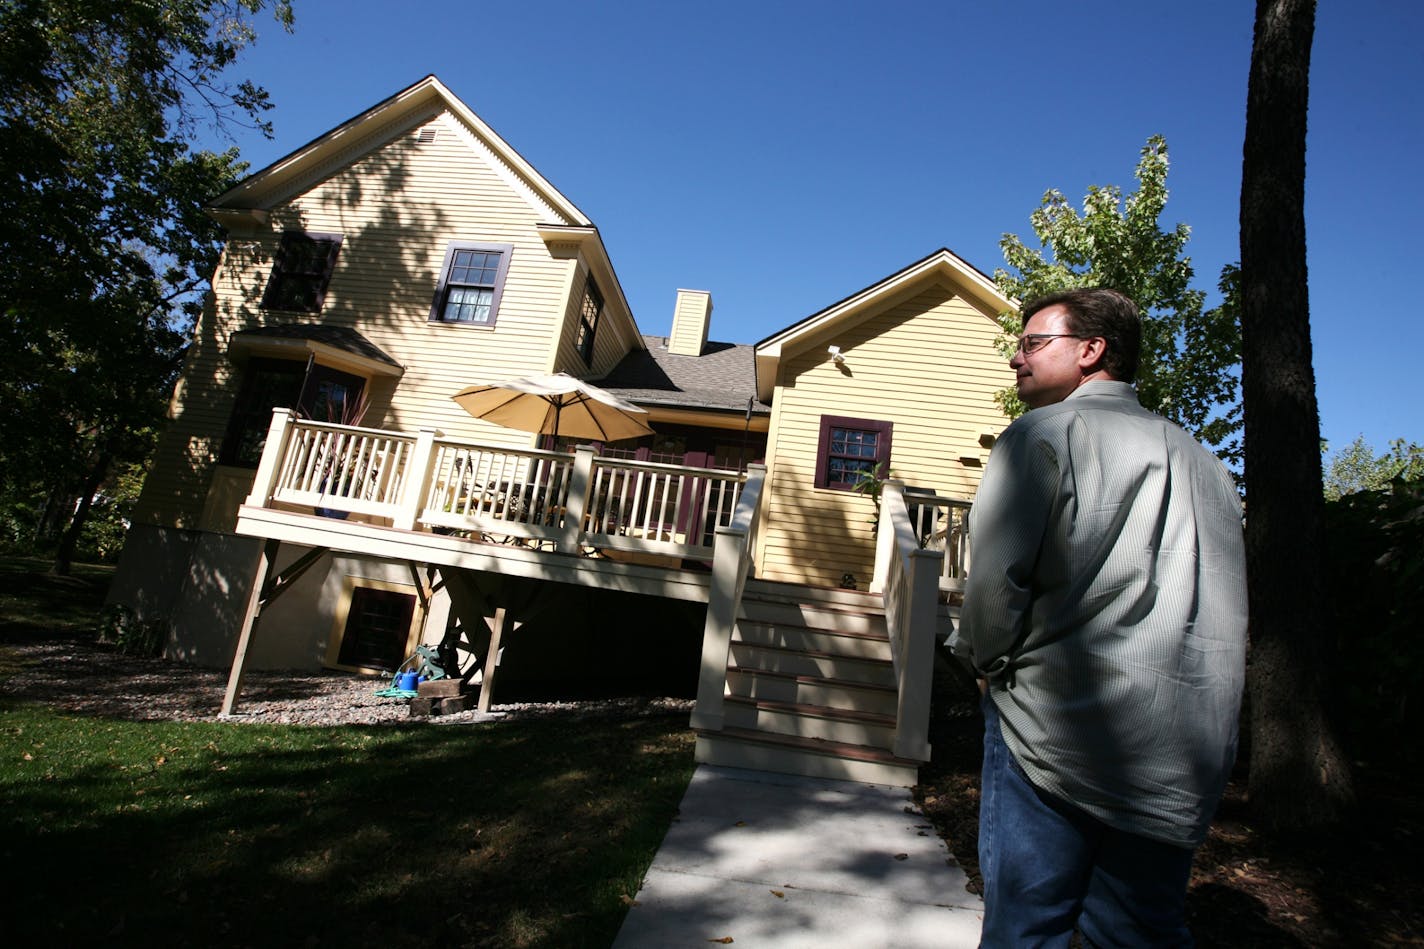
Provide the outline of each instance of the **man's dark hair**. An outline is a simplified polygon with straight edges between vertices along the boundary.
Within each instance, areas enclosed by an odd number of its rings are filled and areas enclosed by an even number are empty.
[[[1107,344],[1102,366],[1113,379],[1130,383],[1134,381],[1139,365],[1141,342],[1141,317],[1136,304],[1121,292],[1108,288],[1082,288],[1055,293],[1033,300],[1022,309],[1024,326],[1035,313],[1052,306],[1062,306],[1068,314],[1067,325],[1074,334],[1084,337],[1103,337]]]

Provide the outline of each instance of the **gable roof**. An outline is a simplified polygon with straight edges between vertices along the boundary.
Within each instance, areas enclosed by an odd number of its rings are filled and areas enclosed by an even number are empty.
[[[432,74],[346,121],[253,174],[213,200],[205,211],[226,228],[266,224],[270,209],[309,188],[417,126],[444,112],[450,114],[469,142],[542,217],[538,234],[547,243],[570,243],[581,247],[607,296],[612,293],[629,319],[634,346],[641,342],[628,302],[599,232],[583,212],[551,184],[536,169]]]
[[[668,352],[668,337],[644,336],[642,340],[646,348],[631,352],[597,384],[622,398],[640,405],[744,413],[755,390],[754,352],[751,345],[708,341],[699,356],[679,355]],[[756,401],[752,407],[753,414],[768,415],[771,406]]]
[[[448,111],[495,160],[495,164],[529,197],[558,218],[550,223],[590,227],[590,220],[432,74],[420,81],[346,121],[248,177],[212,201],[207,212],[221,222],[244,219],[263,221],[269,208],[442,111]]]
[[[941,249],[891,275],[762,340],[755,345],[756,392],[759,400],[768,401],[775,387],[778,367],[782,356],[798,352],[831,334],[881,311],[888,303],[926,284],[937,282],[948,284],[992,322],[999,312],[1016,308],[1017,303],[1002,295],[989,277],[946,248]]]

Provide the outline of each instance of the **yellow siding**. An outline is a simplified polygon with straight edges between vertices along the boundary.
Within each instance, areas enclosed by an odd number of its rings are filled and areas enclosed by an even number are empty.
[[[680,290],[677,297],[674,316],[668,342],[668,351],[675,354],[696,356],[700,355],[707,339],[711,305],[710,294],[699,291]]]
[[[584,260],[569,261],[577,266],[572,270],[566,308],[554,361],[546,371],[560,371],[583,378],[597,379],[611,371],[629,350],[631,318],[622,307],[618,295],[607,279],[601,279],[595,273],[595,282],[604,299],[604,307],[595,331],[592,360],[587,364],[575,348],[583,298],[590,270]],[[554,252],[575,254],[576,247],[555,246]]]
[[[424,124],[438,131],[434,141],[417,145],[414,127],[271,210],[270,225],[251,234],[233,234],[213,282],[213,299],[197,329],[170,413],[172,420],[147,483],[137,517],[147,523],[196,527],[237,391],[232,379],[237,369],[226,355],[232,331],[253,326],[307,321],[355,328],[406,368],[400,380],[377,379],[371,387],[371,406],[363,424],[410,430],[432,426],[451,436],[477,437],[512,446],[528,446],[533,436],[472,420],[449,397],[470,382],[547,372],[553,347],[567,329],[570,286],[582,294],[582,280],[570,278],[579,261],[554,257],[535,229],[550,216],[459,132],[452,117],[441,114]],[[457,239],[514,246],[495,327],[486,328],[430,323],[429,313],[448,243]],[[259,307],[283,229],[343,234],[339,255],[320,315],[267,312]],[[600,340],[597,361],[611,366],[621,354],[611,351],[615,333]]]
[[[867,497],[850,492],[813,488],[821,416],[830,415],[887,421],[893,423],[890,477],[949,496],[971,499],[983,469],[960,462],[961,455],[983,460],[988,452],[978,444],[981,432],[1000,432],[1007,422],[992,395],[1013,383],[1013,375],[993,345],[997,324],[942,285],[936,284],[845,329],[806,345],[802,352],[784,357],[775,395],[769,446],[770,485],[759,557],[759,576],[835,587],[846,572],[854,574],[861,589],[867,588],[874,561],[873,505]],[[840,346],[845,365],[837,367],[827,352],[828,345]]]

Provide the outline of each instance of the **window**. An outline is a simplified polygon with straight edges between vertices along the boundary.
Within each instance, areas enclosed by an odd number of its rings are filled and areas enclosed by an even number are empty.
[[[591,366],[595,336],[604,301],[591,275],[587,281],[579,316],[579,323],[575,341],[576,347],[585,364]]]
[[[492,245],[455,242],[447,250],[429,320],[477,326],[495,326],[503,287],[512,251],[512,245]]]
[[[358,405],[366,383],[361,377],[303,361],[253,358],[244,367],[242,384],[219,457],[220,464],[242,467],[255,468],[260,460],[274,407],[296,408],[304,417],[318,421],[341,422],[352,406]]]
[[[350,668],[375,668],[394,671],[406,659],[416,604],[416,595],[365,585],[357,585],[352,589],[347,613],[334,665]]]
[[[873,471],[877,465],[884,465],[881,474],[888,470],[890,455],[892,424],[884,421],[828,416],[822,416],[815,479],[815,487],[850,491],[863,473]]]
[[[263,308],[287,311],[320,312],[342,240],[341,235],[297,232],[284,232],[262,304]]]

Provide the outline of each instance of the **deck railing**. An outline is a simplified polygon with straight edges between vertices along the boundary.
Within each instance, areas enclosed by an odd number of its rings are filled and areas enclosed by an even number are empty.
[[[602,458],[586,445],[571,453],[497,447],[443,437],[429,429],[415,435],[298,420],[289,410],[276,409],[248,505],[262,507],[282,506],[344,516],[356,515],[404,529],[461,532],[484,540],[511,541],[570,553],[599,551],[711,561],[716,530],[731,524],[746,476],[734,471]]]
[[[940,551],[944,554],[938,585],[942,593],[962,593],[969,563],[968,515],[972,502],[937,495],[931,490],[906,486],[902,492],[913,535],[921,548]]]

